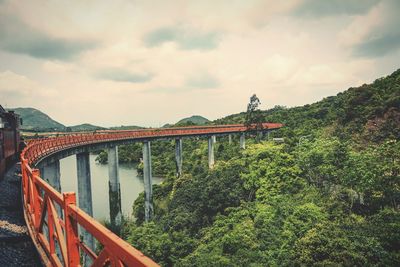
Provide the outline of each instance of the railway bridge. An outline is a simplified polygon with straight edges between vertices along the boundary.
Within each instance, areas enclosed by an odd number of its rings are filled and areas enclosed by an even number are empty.
[[[114,131],[104,131],[88,133],[71,134],[34,140],[30,141],[21,154],[22,188],[24,215],[30,235],[45,265],[52,266],[78,266],[82,265],[103,266],[158,266],[157,264],[114,234],[92,218],[92,205],[91,176],[89,160],[89,153],[103,149],[108,150],[110,218],[112,223],[119,223],[122,215],[119,177],[118,172],[118,146],[138,142],[143,142],[144,185],[145,199],[145,221],[151,220],[153,214],[152,191],[151,141],[162,139],[175,139],[176,174],[181,176],[183,160],[182,154],[183,138],[188,137],[208,137],[208,164],[211,169],[215,164],[214,147],[217,137],[228,136],[231,144],[231,135],[240,135],[240,148],[245,148],[245,134],[266,133],[281,128],[283,124],[275,123],[263,123],[261,127],[257,125],[248,126],[240,125],[224,125],[153,129]],[[60,165],[59,160],[70,155],[76,155],[77,164],[78,194],[79,200],[77,204],[75,192],[62,192],[60,180]]]

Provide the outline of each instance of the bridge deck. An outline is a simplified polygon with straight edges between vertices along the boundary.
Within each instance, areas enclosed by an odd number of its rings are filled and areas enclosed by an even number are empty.
[[[266,131],[275,130],[281,128],[283,125],[279,123],[263,123],[261,129],[255,126],[249,127],[240,124],[207,126],[198,126],[174,128],[145,129],[137,130],[107,131],[103,131],[87,133],[71,134],[63,136],[51,137],[44,139],[35,140],[30,142],[25,154],[29,164],[35,164],[41,159],[60,151],[76,147],[80,147],[92,145],[97,145],[103,143],[109,143],[124,144],[128,142],[147,140],[162,139],[198,136],[223,135],[238,133],[260,131]]]
[[[283,124],[271,123],[264,123],[261,128],[255,125],[249,127],[242,125],[229,125],[152,129],[129,131],[108,131],[74,134],[52,137],[31,141],[21,154],[21,163],[23,186],[25,218],[28,222],[28,228],[44,261],[55,266],[78,266],[80,261],[80,253],[84,252],[93,259],[93,266],[102,266],[108,264],[112,266],[159,266],[154,262],[145,256],[141,252],[130,246],[80,209],[76,204],[76,197],[74,192],[62,193],[58,192],[41,178],[39,170],[33,168],[39,160],[51,157],[63,151],[79,148],[86,148],[106,144],[120,145],[124,143],[197,136],[223,135],[246,132],[267,131],[281,128]],[[98,255],[88,247],[80,237],[78,233],[78,226],[82,227],[104,246]],[[60,244],[58,254],[56,248],[56,244]]]
[[[21,179],[19,175],[19,169],[15,164],[5,175],[4,179],[0,181],[0,266],[41,266],[35,247],[28,233],[23,214],[21,196]]]

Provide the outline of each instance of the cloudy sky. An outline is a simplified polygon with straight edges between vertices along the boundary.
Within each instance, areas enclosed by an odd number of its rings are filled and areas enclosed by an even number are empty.
[[[72,125],[87,122],[103,126],[126,125],[160,126],[194,114],[214,119],[245,110],[249,98],[254,92],[261,99],[263,110],[277,105],[292,106],[307,104],[389,74],[400,67],[400,0],[349,0],[237,1],[233,0],[193,1],[136,1],[132,0],[94,1],[14,1],[0,0],[0,103],[7,107],[32,107],[40,109],[63,124]]]

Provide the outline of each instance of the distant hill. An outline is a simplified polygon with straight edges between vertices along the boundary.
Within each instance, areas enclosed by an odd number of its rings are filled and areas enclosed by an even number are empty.
[[[282,128],[277,134],[288,137],[295,136],[305,136],[309,134],[314,130],[324,130],[333,131],[335,135],[341,137],[350,135],[357,139],[361,138],[366,141],[373,141],[378,142],[387,138],[392,138],[396,139],[400,138],[400,69],[390,75],[377,79],[371,84],[365,84],[359,87],[353,87],[334,96],[327,97],[320,101],[315,103],[297,107],[287,108],[283,106],[277,106],[268,110],[262,111],[266,121],[284,123],[286,127]],[[213,124],[243,123],[245,119],[245,112],[231,115],[224,118],[213,121]]]
[[[12,110],[22,118],[23,124],[21,128],[26,130],[47,131],[64,131],[66,126],[54,120],[50,117],[44,113],[39,110],[32,108],[14,108],[7,110]]]
[[[186,118],[182,119],[175,124],[176,125],[202,125],[207,123],[210,122],[207,118],[197,115],[193,115],[193,116]]]
[[[110,127],[107,129],[114,130],[130,130],[143,129],[143,127],[133,125],[129,126],[126,126],[123,125],[119,126]]]
[[[106,129],[106,128],[98,126],[93,125],[88,123],[85,123],[83,124],[72,126],[67,127],[67,129],[70,128],[72,132],[83,131],[89,131],[102,130]]]

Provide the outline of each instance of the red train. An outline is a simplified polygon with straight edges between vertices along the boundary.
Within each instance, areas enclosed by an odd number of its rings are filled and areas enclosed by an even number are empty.
[[[23,147],[23,143],[21,141],[19,129],[21,121],[18,115],[11,111],[6,111],[0,104],[0,179],[2,179],[7,167],[14,161],[18,159],[20,152]]]

